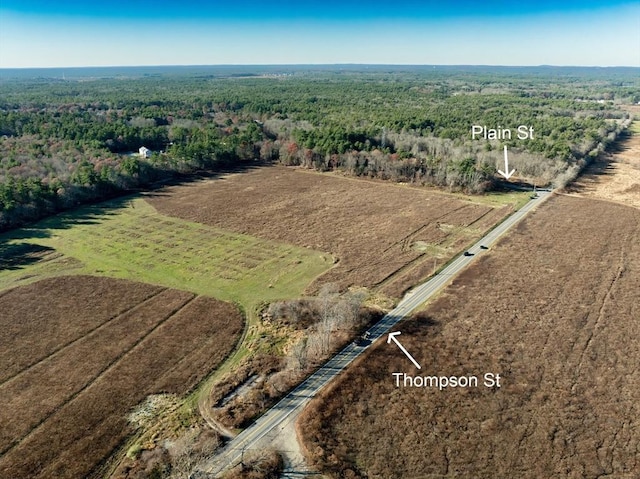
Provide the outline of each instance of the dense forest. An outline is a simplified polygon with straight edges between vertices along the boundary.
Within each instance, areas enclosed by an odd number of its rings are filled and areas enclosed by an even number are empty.
[[[508,146],[518,178],[532,183],[561,185],[572,179],[589,160],[605,150],[629,124],[629,116],[620,106],[640,102],[640,81],[637,69],[438,67],[161,67],[132,69],[0,70],[0,231],[83,203],[100,200],[183,175],[236,167],[251,161],[276,162],[321,170],[340,170],[345,174],[442,187],[478,194],[497,186],[503,144]],[[511,128],[526,125],[535,131],[534,139],[471,139],[471,125]],[[148,157],[137,154],[141,146],[150,149]]]

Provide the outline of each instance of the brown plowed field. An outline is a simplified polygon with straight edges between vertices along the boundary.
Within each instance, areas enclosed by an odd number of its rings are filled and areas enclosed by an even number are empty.
[[[640,460],[640,210],[606,201],[558,196],[549,200],[490,252],[464,271],[421,316],[399,324],[401,342],[423,367],[419,373],[397,347],[380,340],[324,394],[306,409],[298,426],[310,459],[334,477],[419,478],[638,478]],[[393,372],[425,376],[479,376],[479,388],[396,388]],[[483,387],[484,373],[501,373],[502,388]]]
[[[411,245],[423,241],[447,251],[436,259],[445,262],[456,251],[447,249],[455,243],[456,247],[469,243],[511,211],[509,207],[497,209],[445,195],[409,187],[315,173],[283,167],[264,167],[247,173],[237,174],[189,185],[169,188],[148,200],[161,213],[260,237],[330,252],[340,262],[309,288],[314,291],[320,283],[333,282],[345,287],[355,285],[371,287],[381,284],[410,263],[426,255]],[[415,282],[413,277],[395,284],[386,293],[396,296]],[[433,271],[433,259],[426,270]]]
[[[243,329],[243,317],[233,305],[190,293],[127,281],[87,276],[70,276],[45,280],[8,291],[0,297],[0,373],[0,476],[15,478],[75,478],[87,476],[132,432],[126,418],[127,414],[150,394],[163,393],[185,394],[233,350]]]

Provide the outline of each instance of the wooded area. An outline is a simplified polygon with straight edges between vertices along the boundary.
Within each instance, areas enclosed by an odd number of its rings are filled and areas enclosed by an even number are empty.
[[[608,69],[608,76],[599,69],[554,68],[526,69],[511,68],[395,67],[305,69],[247,73],[202,67],[202,71],[167,67],[161,71],[131,70],[129,76],[88,69],[84,78],[81,69],[68,79],[17,76],[4,69],[0,78],[0,230],[8,229],[82,203],[104,199],[180,175],[206,170],[214,171],[256,160],[326,170],[341,170],[346,174],[444,187],[478,194],[496,187],[496,167],[502,159],[502,145],[509,145],[511,162],[522,179],[537,183],[563,183],[573,178],[587,161],[607,148],[628,123],[628,114],[618,108],[619,104],[640,102],[640,82],[633,69]],[[536,129],[534,140],[472,140],[470,133],[473,124],[515,128],[523,123]],[[148,159],[137,154],[142,145],[152,151]]]

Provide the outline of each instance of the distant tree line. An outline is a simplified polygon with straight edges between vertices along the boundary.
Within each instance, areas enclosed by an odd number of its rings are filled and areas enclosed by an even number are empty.
[[[429,185],[478,193],[494,188],[503,144],[508,144],[518,173],[543,182],[565,181],[612,142],[628,123],[629,115],[618,108],[618,104],[640,98],[640,81],[632,74],[620,73],[610,82],[597,75],[557,77],[543,72],[529,76],[479,70],[473,74],[453,71],[449,72],[319,72],[280,78],[217,78],[185,76],[78,81],[28,80],[0,81],[0,229],[8,229],[85,202],[98,200],[158,182],[174,175],[231,167],[256,159],[322,170],[340,170],[346,174]],[[511,127],[526,124],[535,128],[536,138],[525,142],[470,140],[471,124]],[[135,155],[142,145],[154,152],[148,159]]]

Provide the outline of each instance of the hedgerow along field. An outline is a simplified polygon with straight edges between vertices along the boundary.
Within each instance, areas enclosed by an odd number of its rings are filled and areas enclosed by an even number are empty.
[[[594,479],[599,477],[636,478],[640,430],[638,407],[640,403],[640,301],[640,210],[606,201],[560,196],[550,199],[487,254],[458,276],[437,300],[421,314],[398,325],[403,345],[423,367],[418,372],[398,348],[380,341],[304,411],[299,427],[309,460],[331,477],[404,478],[410,477],[503,478],[564,477]],[[398,388],[393,381],[392,372],[426,376],[479,375],[481,387],[464,389]],[[482,375],[488,372],[502,373],[501,388],[483,388]]]
[[[86,276],[61,276],[4,291],[0,297],[0,397],[0,476],[16,479],[85,477],[92,475],[134,429],[127,420],[127,415],[150,394],[171,394],[181,397],[192,389],[231,353],[240,338],[244,327],[243,315],[233,304],[187,292],[123,280]]]
[[[640,120],[635,120],[631,125],[628,131],[629,138],[622,142],[614,152],[604,154],[586,169],[584,174],[568,188],[568,193],[580,196],[603,199],[640,208]],[[627,107],[640,118],[640,106]]]

